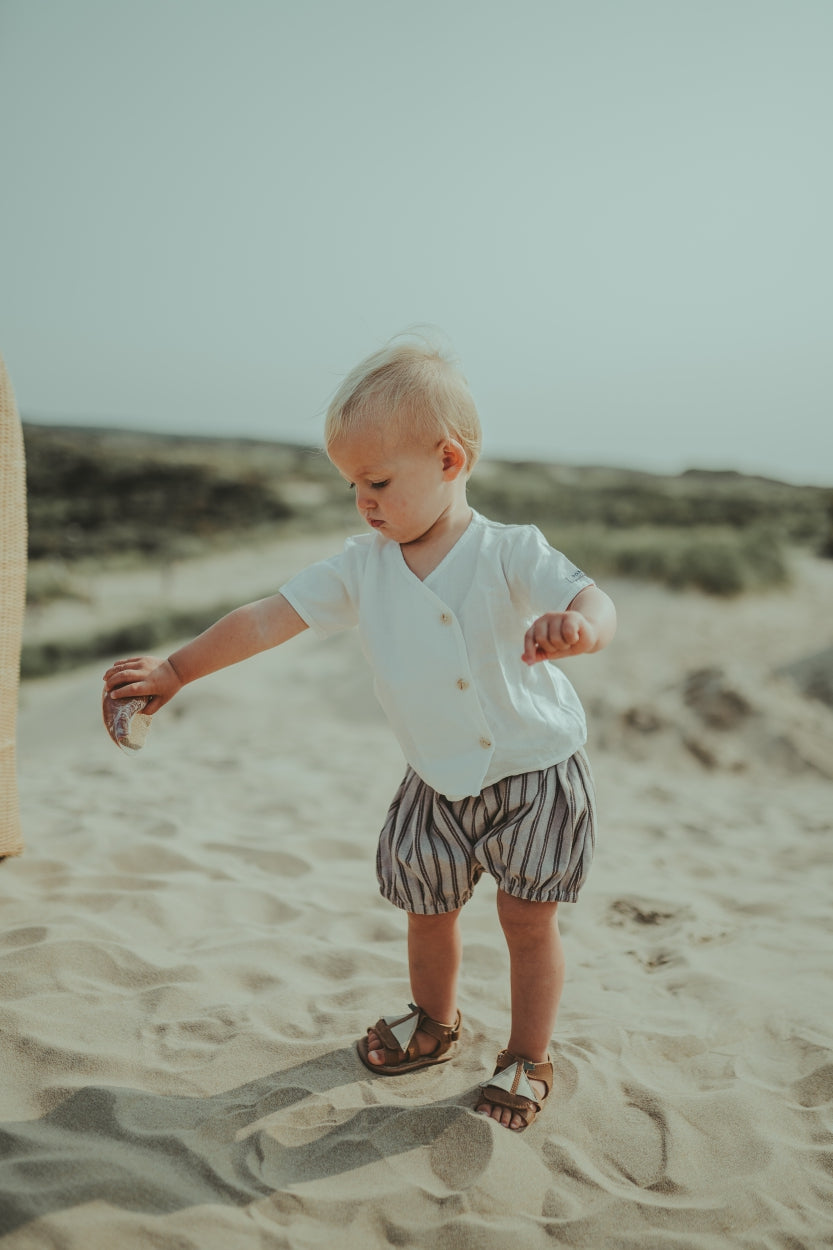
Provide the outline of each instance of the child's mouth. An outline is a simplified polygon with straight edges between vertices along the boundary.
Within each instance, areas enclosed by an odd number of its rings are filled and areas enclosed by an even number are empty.
[[[381,527],[385,523],[381,519],[368,518],[368,524],[375,528]]]

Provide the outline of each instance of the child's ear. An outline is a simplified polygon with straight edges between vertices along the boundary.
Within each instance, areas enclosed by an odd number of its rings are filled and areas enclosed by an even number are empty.
[[[449,480],[455,480],[460,473],[465,471],[467,464],[467,457],[464,449],[460,443],[452,439],[447,439],[441,445],[443,475]]]

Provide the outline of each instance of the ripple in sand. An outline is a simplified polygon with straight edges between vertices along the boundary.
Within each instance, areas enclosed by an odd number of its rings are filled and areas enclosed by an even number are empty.
[[[47,937],[48,931],[45,926],[23,926],[8,930],[0,935],[0,946],[14,949],[38,944]]]
[[[791,1088],[791,1094],[800,1107],[813,1108],[830,1104],[833,1100],[833,1063],[824,1063],[803,1078],[794,1082]]]
[[[310,861],[281,850],[270,850],[243,846],[230,842],[226,843],[210,842],[206,844],[206,850],[219,852],[230,855],[241,861],[254,866],[271,875],[278,877],[288,877],[293,878],[301,876],[312,871],[312,865]]]
[[[118,870],[125,872],[145,875],[162,876],[172,873],[187,872],[204,873],[205,867],[196,856],[189,856],[169,847],[161,846],[154,843],[148,846],[136,845],[112,855],[112,864]]]
[[[100,987],[110,990],[115,986],[136,990],[173,981],[190,981],[198,979],[198,970],[192,965],[171,965],[163,967],[142,959],[132,951],[114,942],[107,942],[53,938],[34,946],[23,947],[6,957],[3,970],[5,999],[28,998],[36,994],[63,990],[85,992]]]

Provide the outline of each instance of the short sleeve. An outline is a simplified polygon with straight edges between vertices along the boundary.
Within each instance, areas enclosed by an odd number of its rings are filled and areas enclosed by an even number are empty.
[[[309,566],[280,587],[279,591],[317,636],[323,638],[355,626],[358,621],[358,605],[361,576],[369,546],[360,539],[348,539],[343,553]]]
[[[588,576],[562,553],[551,546],[536,526],[522,526],[516,530],[506,565],[506,576],[513,599],[534,615],[564,611],[580,591],[593,584],[593,579]]]

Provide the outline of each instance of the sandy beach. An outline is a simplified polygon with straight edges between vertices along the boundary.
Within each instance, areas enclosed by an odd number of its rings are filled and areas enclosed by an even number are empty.
[[[376,705],[355,635],[320,644],[308,635],[189,688],[156,719],[144,750],[128,757],[109,742],[99,717],[101,663],[22,686],[18,752],[25,853],[0,865],[1,1072],[0,1237],[4,1250],[259,1250],[409,1246],[433,1250],[530,1250],[560,1244],[596,1250],[810,1250],[833,1245],[833,841],[833,709],[805,696],[777,669],[830,645],[833,562],[798,556],[792,588],[725,601],[628,582],[605,583],[620,609],[620,635],[605,653],[566,666],[587,708],[602,823],[595,866],[578,904],[560,909],[569,973],[553,1049],[557,1085],[543,1117],[518,1136],[472,1113],[476,1085],[488,1075],[508,1032],[507,960],[487,879],[464,912],[463,1047],[455,1062],[393,1080],[372,1077],[353,1050],[368,1024],[408,1002],[403,917],[376,893],[375,838],[404,763]],[[92,587],[90,605],[56,605],[29,621],[30,637],[130,611],[137,601],[262,594],[334,544],[321,537],[223,557]]]

